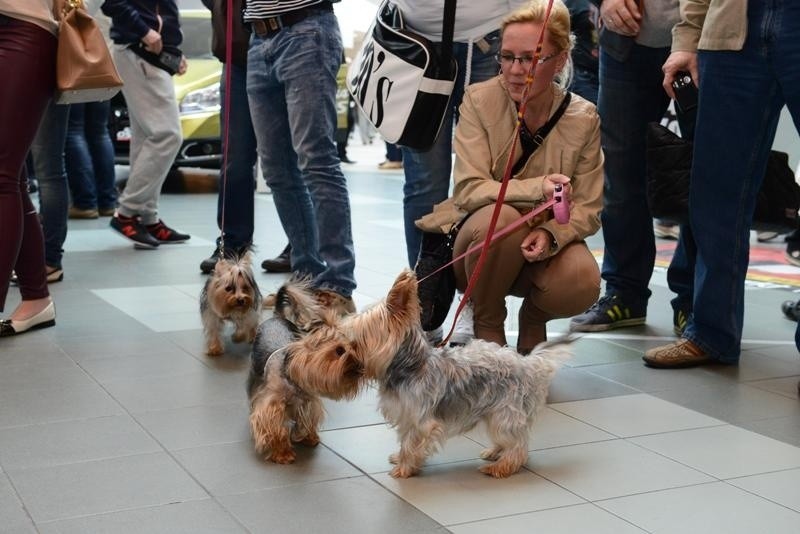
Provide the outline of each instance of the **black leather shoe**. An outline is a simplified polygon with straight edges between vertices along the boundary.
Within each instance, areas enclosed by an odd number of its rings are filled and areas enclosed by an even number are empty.
[[[276,258],[264,260],[261,265],[262,269],[268,272],[283,273],[291,272],[291,265],[290,261],[291,249],[291,245],[288,243],[284,250]]]
[[[220,258],[220,252],[219,248],[215,248],[215,249],[211,256],[203,260],[200,265],[200,269],[203,274],[210,274],[214,269],[217,262]]]
[[[9,319],[0,321],[0,337],[8,337],[20,334],[32,330],[55,326],[55,307],[53,302],[50,302],[47,307],[40,312],[28,319],[19,321]]]

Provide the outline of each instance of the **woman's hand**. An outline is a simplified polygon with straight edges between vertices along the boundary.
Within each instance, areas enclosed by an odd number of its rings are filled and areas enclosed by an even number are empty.
[[[544,260],[550,257],[550,252],[552,248],[552,235],[546,230],[540,228],[536,228],[531,231],[521,244],[521,249],[523,257],[529,262],[535,262]]]
[[[569,189],[570,178],[562,174],[549,174],[544,177],[542,188],[543,195],[547,200],[552,199],[557,184],[562,184],[568,199],[571,192]]]
[[[141,40],[144,45],[144,49],[154,54],[160,54],[162,50],[163,46],[161,35],[156,31],[151,28],[148,32]]]

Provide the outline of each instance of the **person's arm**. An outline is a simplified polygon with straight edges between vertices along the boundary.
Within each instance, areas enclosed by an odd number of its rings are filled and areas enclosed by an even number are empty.
[[[540,227],[554,236],[556,248],[550,251],[551,256],[568,243],[585,239],[598,231],[601,225],[600,214],[603,204],[604,168],[604,156],[601,148],[600,121],[599,115],[594,113],[587,123],[585,130],[568,134],[578,136],[583,135],[586,139],[574,171],[570,177],[570,221],[566,224],[561,224],[553,219],[546,220]]]
[[[673,81],[677,78],[677,72],[688,71],[691,75],[695,85],[699,87],[699,72],[697,66],[697,49],[705,20],[711,0],[680,0],[680,20],[672,30],[672,52],[663,66],[664,78],[662,85],[669,96],[674,99]]]
[[[128,0],[105,0],[101,7],[102,12],[106,15],[111,18],[114,25],[118,25],[129,29],[137,35],[140,39],[144,39],[148,32],[153,31],[141,17],[138,10]]]
[[[509,141],[514,129],[509,128],[509,137],[501,140],[490,140],[488,131],[481,119],[480,104],[475,101],[474,92],[468,88],[459,109],[460,115],[456,130],[454,143],[456,158],[454,169],[454,202],[459,208],[470,213],[484,206],[495,202],[502,183],[494,179],[492,171],[497,156]],[[506,193],[505,202],[510,204],[534,206],[546,199],[542,188],[544,176],[522,180],[510,179]],[[492,121],[504,120],[497,117],[491,117]],[[491,142],[503,144],[492,147]],[[505,162],[497,162],[496,164],[505,166]]]

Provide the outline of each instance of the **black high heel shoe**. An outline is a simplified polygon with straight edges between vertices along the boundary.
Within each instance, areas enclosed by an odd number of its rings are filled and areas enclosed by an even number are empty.
[[[9,319],[0,321],[0,337],[8,337],[21,334],[30,330],[38,329],[55,326],[55,307],[52,300],[43,310],[26,320],[15,320]]]

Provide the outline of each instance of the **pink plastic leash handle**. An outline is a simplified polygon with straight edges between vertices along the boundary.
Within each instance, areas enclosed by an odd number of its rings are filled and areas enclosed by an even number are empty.
[[[556,185],[553,197],[554,201],[553,210],[555,220],[560,224],[565,224],[569,222],[570,218],[570,214],[569,201],[566,192],[562,184],[556,184]]]

